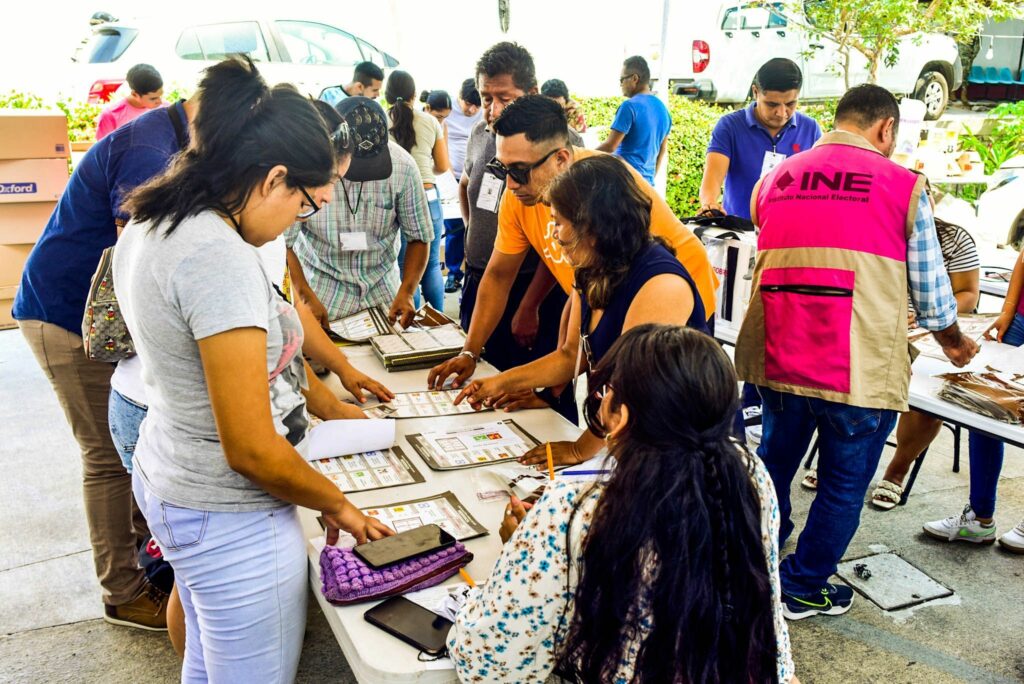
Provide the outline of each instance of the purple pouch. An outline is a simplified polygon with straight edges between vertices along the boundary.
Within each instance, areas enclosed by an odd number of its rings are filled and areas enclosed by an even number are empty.
[[[323,595],[331,604],[343,605],[379,599],[425,588],[438,584],[457,573],[459,569],[473,560],[473,555],[458,541],[454,546],[378,569],[370,567],[350,549],[326,546],[321,553],[320,562]]]

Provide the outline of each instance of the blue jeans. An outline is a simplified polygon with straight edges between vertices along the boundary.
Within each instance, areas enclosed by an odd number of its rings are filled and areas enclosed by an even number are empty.
[[[897,413],[891,410],[861,408],[759,387],[763,402],[762,440],[757,452],[774,482],[780,508],[781,527],[779,544],[781,548],[795,528],[791,518],[790,487],[815,431],[819,435],[818,488],[795,551],[780,563],[780,576],[783,591],[791,595],[803,596],[817,593],[835,571],[857,529],[865,495],[876,469],[887,437],[895,425]]]
[[[186,646],[181,678],[183,684],[206,682],[252,682],[288,684],[295,679],[304,636],[307,598],[307,559],[301,526],[294,506],[251,512],[205,511],[171,505],[153,494],[137,471],[133,475],[133,492],[165,557],[173,567],[186,622]]]
[[[452,219],[444,219],[445,265],[450,274],[460,278],[463,276],[462,265],[465,254],[465,225],[461,217]]]
[[[139,428],[148,411],[147,407],[141,405],[127,398],[115,390],[111,389],[108,402],[108,425],[114,446],[126,470],[132,473],[132,459],[139,434]]]
[[[421,306],[420,290],[422,290],[422,295],[433,308],[439,311],[443,311],[444,305],[444,280],[441,269],[440,260],[440,248],[443,237],[443,212],[436,188],[426,190],[427,198],[434,197],[428,201],[434,236],[430,243],[427,264],[414,300],[417,309]],[[404,273],[404,264],[407,244],[404,234],[401,239],[401,246],[398,258],[399,269]]]
[[[999,440],[971,432],[969,436],[970,490],[970,504],[976,515],[983,518],[991,518],[995,512],[997,487],[1003,462],[1004,444]],[[1024,316],[1016,314],[1002,341],[1011,346],[1020,347],[1024,342]]]

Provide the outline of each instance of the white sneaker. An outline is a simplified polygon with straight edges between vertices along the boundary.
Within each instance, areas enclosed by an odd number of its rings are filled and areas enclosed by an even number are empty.
[[[999,543],[1004,550],[1014,553],[1020,554],[1024,554],[1024,519],[1018,525],[998,539]]]
[[[981,544],[992,544],[996,539],[996,528],[994,523],[987,526],[983,525],[976,520],[976,516],[968,503],[959,515],[951,516],[946,519],[925,523],[922,530],[929,536],[946,541],[963,541]],[[1022,544],[1024,544],[1024,537],[1022,537]]]

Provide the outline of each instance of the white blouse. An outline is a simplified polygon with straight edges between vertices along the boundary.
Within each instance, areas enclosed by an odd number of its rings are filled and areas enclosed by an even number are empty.
[[[574,595],[579,580],[575,567],[570,571],[566,546],[569,520],[580,497],[585,496],[573,521],[569,537],[576,565],[582,562],[582,545],[604,488],[587,481],[564,479],[551,484],[533,507],[504,548],[486,585],[472,592],[458,614],[447,643],[460,682],[504,682],[545,681],[552,675],[557,651],[571,624]],[[776,641],[778,682],[789,682],[794,673],[787,627],[782,612],[778,564],[779,509],[772,481],[760,460],[753,457],[752,477],[760,497],[762,542],[769,571]],[[630,646],[614,681],[627,683],[631,679],[639,641]]]

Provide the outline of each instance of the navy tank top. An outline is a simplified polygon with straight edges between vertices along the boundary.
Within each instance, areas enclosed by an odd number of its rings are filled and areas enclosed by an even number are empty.
[[[651,279],[661,274],[674,274],[683,278],[689,285],[693,293],[694,307],[686,326],[709,334],[707,319],[701,299],[693,279],[683,265],[660,243],[654,242],[637,254],[624,280],[613,292],[609,303],[595,329],[587,336],[587,331],[590,327],[592,312],[585,295],[581,292],[581,341],[592,367],[597,364],[621,334],[627,313],[633,300],[642,287]]]

